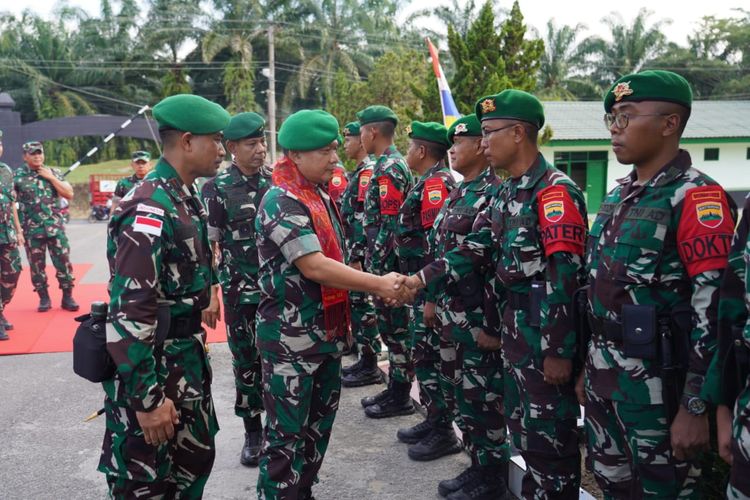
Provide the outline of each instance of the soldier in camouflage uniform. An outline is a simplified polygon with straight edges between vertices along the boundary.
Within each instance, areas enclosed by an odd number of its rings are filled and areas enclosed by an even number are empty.
[[[395,234],[395,248],[400,270],[407,272],[416,272],[433,260],[428,249],[427,234],[432,228],[434,220],[455,184],[451,171],[444,161],[449,146],[446,127],[439,123],[413,121],[409,130],[410,143],[406,156],[408,167],[419,175],[419,179],[407,195],[400,209]],[[397,436],[399,440],[412,445],[408,450],[409,457],[415,460],[426,461],[462,451],[461,445],[452,428],[453,413],[448,407],[440,383],[440,333],[432,326],[426,327],[423,315],[425,300],[424,293],[420,293],[412,307],[412,316],[408,326],[413,346],[412,354],[416,377],[419,383],[420,401],[427,411],[426,420],[412,427],[398,430]]]
[[[351,121],[343,129],[345,152],[349,158],[356,161],[357,165],[341,198],[341,214],[348,244],[346,250],[346,261],[354,269],[363,270],[365,256],[363,246],[351,244],[364,238],[364,200],[373,172],[375,161],[363,148],[360,136],[360,123]],[[353,335],[360,357],[356,363],[342,369],[343,376],[341,384],[345,387],[352,387],[368,385],[383,382],[383,376],[377,365],[377,354],[381,352],[381,346],[378,336],[375,308],[369,296],[361,293],[351,292],[350,297]]]
[[[41,142],[34,141],[23,144],[25,163],[14,172],[14,187],[20,207],[19,215],[25,238],[25,246],[30,268],[32,284],[40,299],[38,312],[48,311],[51,307],[45,270],[47,250],[56,271],[56,276],[63,293],[61,308],[75,312],[79,307],[72,296],[73,284],[74,280],[69,255],[70,250],[61,215],[57,208],[61,197],[70,200],[73,196],[72,186],[64,180],[59,170],[44,166],[44,152]]]
[[[523,498],[577,498],[580,479],[580,456],[576,424],[579,408],[575,398],[572,359],[576,352],[575,331],[571,320],[570,299],[582,279],[586,212],[582,192],[568,177],[548,163],[538,152],[537,135],[544,122],[543,106],[535,97],[525,92],[511,89],[480,99],[474,110],[481,121],[485,154],[493,167],[506,169],[510,175],[502,184],[491,204],[480,213],[471,232],[460,246],[420,272],[421,282],[431,283],[449,271],[455,281],[486,264],[489,251],[498,290],[504,297],[499,309],[485,309],[489,331],[479,343],[480,348],[502,345],[504,364],[504,413],[515,445],[521,452],[527,468],[522,487]],[[495,498],[498,488],[486,475],[465,486],[451,498]]]
[[[150,161],[151,157],[150,153],[146,151],[136,151],[132,154],[131,167],[134,172],[131,176],[125,177],[119,180],[116,185],[115,189],[113,193],[111,209],[113,213],[122,198],[133,188],[140,185],[148,172],[152,169]]]
[[[261,499],[311,499],[313,486],[325,455],[338,405],[340,390],[341,354],[349,339],[348,290],[375,293],[387,299],[399,297],[407,288],[396,289],[404,278],[393,273],[386,276],[377,276],[357,271],[344,264],[344,233],[338,212],[323,186],[328,182],[338,160],[337,149],[338,123],[333,116],[321,110],[302,110],[288,117],[281,126],[278,137],[285,156],[274,166],[273,185],[262,200],[256,225],[260,263],[259,280],[261,299],[258,310],[257,339],[261,357],[265,407],[267,414],[264,446],[261,454],[258,494]]]
[[[4,309],[13,297],[21,270],[21,259],[18,247],[24,245],[24,237],[21,228],[16,208],[16,196],[13,186],[13,172],[7,164],[0,162],[0,340],[8,340],[9,338],[6,332],[13,329],[13,325],[4,317]],[[3,152],[2,131],[0,131],[0,158]]]
[[[196,176],[214,176],[225,154],[221,133],[231,118],[223,108],[198,96],[182,94],[166,98],[152,109],[164,147],[163,156],[143,183],[124,197],[109,224],[107,252],[111,276],[109,285],[110,301],[107,329],[107,349],[117,368],[116,376],[104,382],[106,429],[98,470],[106,474],[112,498],[201,498],[215,458],[214,437],[218,429],[211,393],[211,373],[206,347],[206,334],[201,325],[201,312],[209,303],[209,290],[215,278],[203,207],[192,185]]]
[[[270,186],[270,172],[263,168],[267,152],[264,134],[265,121],[259,114],[248,112],[235,115],[224,133],[228,149],[232,156],[232,165],[203,186],[202,193],[208,216],[208,234],[219,257],[218,274],[221,285],[228,342],[231,351],[236,390],[235,414],[244,420],[245,440],[239,461],[245,466],[257,466],[262,439],[261,414],[263,410],[261,391],[260,361],[255,340],[255,320],[260,294],[257,284],[258,255],[255,237],[255,219],[260,201]],[[211,304],[206,313],[213,311],[215,316],[205,318],[212,328],[219,313],[218,291],[213,287]]]
[[[449,496],[475,480],[480,475],[500,477],[507,467],[510,454],[503,411],[503,363],[498,345],[492,351],[479,348],[478,339],[488,329],[485,311],[486,306],[495,307],[493,280],[479,270],[459,283],[434,282],[427,289],[427,302],[425,306],[425,323],[435,323],[441,330],[441,373],[446,399],[455,405],[456,419],[463,433],[464,443],[472,458],[471,466],[455,478],[439,482],[438,491],[443,496]],[[430,250],[436,260],[460,245],[469,233],[478,214],[488,206],[500,182],[484,156],[481,141],[481,125],[475,114],[462,117],[452,124],[448,131],[448,137],[453,145],[450,151],[452,168],[464,176],[463,182],[452,191],[434,223],[434,228],[429,237]],[[505,489],[500,485],[498,498]],[[491,294],[484,300],[484,291]]]
[[[680,137],[690,114],[693,94],[686,79],[668,71],[646,71],[622,77],[605,94],[605,122],[612,136],[613,150],[619,162],[636,167],[608,194],[590,231],[587,253],[589,320],[592,331],[585,368],[586,420],[590,465],[606,498],[698,498],[697,480],[700,476],[698,453],[708,448],[709,435],[705,401],[701,398],[704,380],[716,343],[715,319],[720,279],[726,263],[735,221],[734,209],[721,186],[691,166],[690,154],[679,148]]]
[[[357,113],[361,128],[361,140],[366,152],[377,157],[370,185],[365,197],[365,233],[363,238],[354,244],[366,250],[365,267],[378,275],[399,270],[394,245],[399,210],[406,194],[413,185],[412,175],[402,156],[393,144],[394,133],[398,120],[394,112],[385,106],[373,105]],[[410,414],[415,411],[409,394],[413,372],[411,356],[411,338],[408,330],[409,312],[407,307],[388,307],[380,301],[376,301],[379,334],[388,347],[389,367],[389,384],[387,389],[374,396],[363,398],[362,404],[368,417],[378,418]]]

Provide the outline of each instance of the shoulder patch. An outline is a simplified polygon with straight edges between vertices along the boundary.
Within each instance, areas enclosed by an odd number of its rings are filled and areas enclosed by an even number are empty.
[[[441,177],[437,176],[425,180],[422,197],[421,212],[421,222],[424,229],[431,228],[437,215],[445,202],[448,193],[446,185],[444,181]]]
[[[719,185],[694,187],[686,192],[682,212],[677,231],[677,239],[679,255],[690,277],[709,270],[720,270],[725,269],[734,231],[735,223],[726,194]]]
[[[136,208],[136,212],[141,212],[150,213],[162,217],[164,216],[164,210],[157,207],[150,206],[142,203],[139,203]]]
[[[398,215],[400,207],[403,202],[403,194],[397,190],[389,176],[384,175],[378,178],[378,182],[380,205],[380,211],[381,215]]]
[[[146,216],[136,215],[133,224],[133,231],[140,232],[157,236],[161,235],[163,225],[163,221]]]
[[[371,178],[373,174],[373,169],[364,169],[359,173],[358,184],[357,201],[362,202],[365,200],[366,193],[370,183]]]
[[[549,256],[557,252],[566,252],[578,255],[583,255],[587,233],[587,229],[582,216],[565,186],[561,185],[553,185],[543,189],[537,194],[538,216],[540,227],[541,239],[545,252],[545,256]]]

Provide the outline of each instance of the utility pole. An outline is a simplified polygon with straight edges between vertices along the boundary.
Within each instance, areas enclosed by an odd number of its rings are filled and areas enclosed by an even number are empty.
[[[275,56],[274,33],[274,27],[272,23],[268,29],[269,59],[269,86],[267,95],[268,99],[268,111],[270,134],[270,150],[272,163],[276,162],[276,112],[275,89]]]

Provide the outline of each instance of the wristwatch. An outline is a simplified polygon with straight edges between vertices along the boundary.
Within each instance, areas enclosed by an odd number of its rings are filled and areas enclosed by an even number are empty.
[[[707,409],[705,401],[698,397],[690,396],[683,396],[682,400],[682,404],[692,416],[699,416],[704,415]]]

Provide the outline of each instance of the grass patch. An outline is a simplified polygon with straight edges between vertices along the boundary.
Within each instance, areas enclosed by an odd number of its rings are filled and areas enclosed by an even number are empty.
[[[131,163],[130,159],[124,159],[120,160],[112,160],[105,162],[94,164],[83,164],[64,179],[72,184],[77,184],[82,183],[87,184],[89,180],[89,176],[95,174],[105,174],[128,175],[132,173]],[[64,174],[66,168],[61,168]]]

